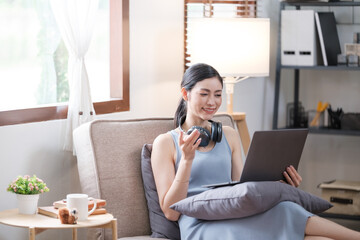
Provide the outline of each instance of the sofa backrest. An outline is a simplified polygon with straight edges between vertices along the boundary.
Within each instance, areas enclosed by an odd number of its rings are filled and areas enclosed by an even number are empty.
[[[143,185],[141,173],[141,150],[144,144],[148,143],[152,143],[159,134],[164,133],[174,128],[172,118],[155,118],[153,119],[117,120],[96,120],[82,125],[74,131],[74,140],[77,156],[79,174],[82,191],[90,196],[97,198],[106,199],[107,203],[106,208],[108,212],[112,213],[117,220],[118,224],[118,237],[125,237],[147,235],[151,234],[146,200]],[[214,116],[214,120],[220,121],[225,125],[236,128],[231,116],[224,114]]]

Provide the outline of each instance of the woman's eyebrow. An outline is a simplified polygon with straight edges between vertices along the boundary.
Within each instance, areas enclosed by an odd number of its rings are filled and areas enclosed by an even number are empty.
[[[203,91],[210,92],[210,90],[205,88],[202,88],[199,90]]]
[[[201,88],[200,90],[202,91],[211,92],[210,90],[205,88]],[[215,92],[222,92],[222,89],[218,89],[220,90],[216,90]]]

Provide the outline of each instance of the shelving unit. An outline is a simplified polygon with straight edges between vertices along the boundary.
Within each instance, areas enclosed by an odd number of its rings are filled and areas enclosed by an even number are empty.
[[[276,66],[275,93],[274,105],[273,124],[273,129],[278,129],[278,121],[279,99],[280,87],[281,71],[284,69],[293,70],[294,72],[294,127],[299,127],[298,109],[299,103],[299,87],[300,71],[303,70],[312,71],[310,70],[323,71],[359,71],[359,77],[360,75],[360,67],[336,66],[289,66],[281,64],[281,10],[283,10],[287,7],[295,7],[296,10],[300,10],[301,8],[306,6],[321,7],[337,6],[344,7],[360,6],[360,2],[308,2],[284,2],[284,1],[280,3],[280,10],[278,40],[278,44]],[[313,134],[322,134],[341,135],[360,136],[360,131],[345,130],[341,130],[325,128],[309,128],[309,132]],[[359,221],[360,220],[360,216],[351,216],[347,215],[337,214],[322,213],[321,216],[329,218],[335,218]]]
[[[290,69],[294,70],[294,128],[299,127],[298,117],[299,95],[299,88],[300,70],[340,71],[360,71],[360,67],[334,66],[293,66],[281,65],[281,13],[280,16],[279,21],[278,44],[276,66],[275,91],[274,105],[273,122],[273,129],[278,129],[278,119],[279,103],[280,85],[281,73],[282,69]],[[321,7],[331,7],[329,6],[347,7],[360,6],[360,2],[349,1],[343,2],[313,2],[309,1],[305,2],[284,2],[284,1],[280,3],[280,12],[288,7],[295,7],[296,10],[300,10],[301,8],[306,6]],[[309,128],[310,133],[323,134],[336,134],[347,135],[360,136],[360,131],[342,130],[322,128],[323,129],[315,129]]]

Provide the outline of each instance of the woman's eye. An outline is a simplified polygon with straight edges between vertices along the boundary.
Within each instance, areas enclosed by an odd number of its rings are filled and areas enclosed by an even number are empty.
[[[200,93],[201,96],[207,96],[209,94],[205,93]]]
[[[221,97],[223,95],[219,94],[214,95],[217,97]]]

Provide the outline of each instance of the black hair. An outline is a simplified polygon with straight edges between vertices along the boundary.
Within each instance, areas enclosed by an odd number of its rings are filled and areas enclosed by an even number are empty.
[[[181,82],[181,88],[183,88],[184,87],[186,91],[190,91],[196,84],[197,83],[205,79],[216,77],[218,78],[222,86],[223,86],[223,80],[221,76],[219,74],[216,69],[209,65],[203,63],[199,63],[193,65],[186,70],[183,76],[183,78]],[[181,121],[185,121],[185,119],[187,112],[187,107],[186,102],[181,96],[177,109],[175,113],[174,120],[175,127],[178,127],[181,123]]]

